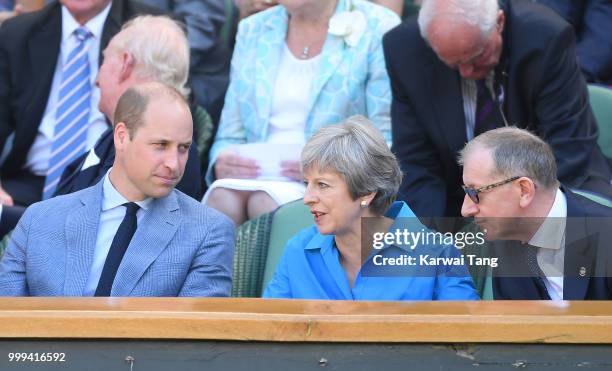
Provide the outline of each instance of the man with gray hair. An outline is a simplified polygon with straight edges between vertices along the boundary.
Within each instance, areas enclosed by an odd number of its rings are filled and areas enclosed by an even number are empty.
[[[571,26],[547,8],[528,0],[505,0],[501,9],[496,0],[425,0],[417,20],[408,21],[388,32],[383,41],[387,66],[392,86],[392,127],[393,147],[405,175],[399,198],[407,201],[418,216],[458,216],[461,202],[461,170],[455,160],[457,151],[469,140],[481,133],[499,127],[517,124],[534,132],[552,146],[561,181],[570,186],[612,197],[611,171],[597,144],[597,126],[589,104],[586,84],[577,64],[575,54],[575,37]]]
[[[460,152],[459,162],[463,167],[463,187],[465,194],[461,213],[466,217],[472,217],[484,231],[487,241],[505,241],[501,243],[491,242],[489,246],[491,252],[498,257],[499,266],[493,269],[493,294],[495,299],[544,299],[563,300],[612,299],[612,285],[609,242],[612,237],[612,209],[573,193],[557,181],[555,160],[550,146],[541,139],[525,130],[511,127],[490,130],[471,140]],[[523,244],[510,243],[506,241],[519,241]]]

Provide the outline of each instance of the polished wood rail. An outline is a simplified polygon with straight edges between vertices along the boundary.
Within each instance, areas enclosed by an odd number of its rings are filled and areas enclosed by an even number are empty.
[[[9,339],[32,338],[117,339],[183,339],[290,342],[394,342],[417,343],[575,343],[612,344],[612,302],[562,302],[530,301],[462,302],[357,302],[335,301],[274,300],[232,298],[208,298],[204,299],[176,298],[1,298],[0,303],[0,338]]]

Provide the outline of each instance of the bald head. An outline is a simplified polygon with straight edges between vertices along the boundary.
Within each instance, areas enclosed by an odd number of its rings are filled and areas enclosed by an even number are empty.
[[[498,63],[502,48],[501,34],[503,29],[504,19],[503,11],[500,11],[496,0],[426,0],[420,10],[418,19],[421,35],[426,40],[442,61],[451,68],[458,70],[463,78],[477,80],[485,78]]]

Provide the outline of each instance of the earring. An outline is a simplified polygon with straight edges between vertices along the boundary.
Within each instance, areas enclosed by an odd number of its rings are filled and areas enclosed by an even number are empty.
[[[368,207],[368,204],[366,200],[362,200],[360,204],[361,208],[365,208]]]

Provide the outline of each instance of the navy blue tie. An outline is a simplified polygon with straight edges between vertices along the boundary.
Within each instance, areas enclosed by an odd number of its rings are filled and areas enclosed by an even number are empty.
[[[125,253],[136,230],[137,226],[137,219],[136,214],[140,206],[135,203],[131,202],[123,204],[127,209],[124,217],[114,237],[108,254],[101,275],[97,288],[95,292],[95,296],[110,296],[113,283],[119,266]]]
[[[527,265],[533,276],[532,278],[540,297],[539,299],[550,300],[550,297],[546,288],[544,281],[545,275],[539,266],[537,259],[537,255],[538,247],[530,245],[525,246],[526,249]]]

